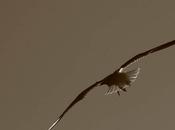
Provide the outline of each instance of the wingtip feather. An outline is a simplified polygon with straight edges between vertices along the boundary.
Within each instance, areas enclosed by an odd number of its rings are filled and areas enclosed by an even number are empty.
[[[61,118],[58,118],[49,128],[48,130],[50,130],[59,122]]]

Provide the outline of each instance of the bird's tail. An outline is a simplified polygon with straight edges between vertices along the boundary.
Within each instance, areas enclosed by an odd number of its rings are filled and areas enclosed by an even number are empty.
[[[126,72],[126,74],[131,82],[131,83],[135,81],[140,71],[140,68],[139,68]]]

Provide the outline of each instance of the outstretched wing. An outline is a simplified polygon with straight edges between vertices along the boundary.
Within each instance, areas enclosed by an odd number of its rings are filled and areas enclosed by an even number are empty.
[[[121,70],[127,67],[133,63],[147,55],[161,50],[169,47],[173,45],[175,45],[175,40],[172,41],[167,43],[165,43],[161,45],[151,49],[142,53],[138,54],[126,62],[122,65],[120,65],[122,66],[118,69]]]
[[[51,130],[63,117],[73,106],[85,97],[88,92],[99,85],[100,85],[100,84],[102,81],[103,80],[99,81],[90,86],[81,92],[70,104],[59,117],[49,128],[48,130]]]

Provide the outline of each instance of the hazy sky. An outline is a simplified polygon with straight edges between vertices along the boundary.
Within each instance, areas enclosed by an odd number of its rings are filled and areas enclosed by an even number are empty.
[[[57,117],[77,95],[81,91],[93,83],[101,79],[111,73],[127,60],[136,54],[161,44],[175,39],[175,1],[171,0],[85,0],[5,0],[1,0],[0,5],[0,73],[0,100],[1,104],[0,111],[0,129],[5,130],[47,130]],[[149,130],[171,130],[175,129],[175,107],[174,96],[175,86],[174,80],[175,52],[175,46],[147,57],[133,67],[140,66],[141,70],[140,74],[127,93],[123,93],[120,97],[116,94],[108,96],[104,95],[107,89],[105,86],[100,88],[95,89],[87,95],[86,99],[80,102],[68,112],[60,123],[53,130]]]

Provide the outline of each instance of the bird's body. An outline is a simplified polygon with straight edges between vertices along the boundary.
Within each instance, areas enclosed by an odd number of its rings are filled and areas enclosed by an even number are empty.
[[[107,85],[109,88],[106,94],[108,95],[109,94],[118,93],[118,95],[120,95],[120,91],[122,91],[126,92],[126,88],[132,85],[130,84],[133,82],[134,82],[138,75],[140,70],[140,68],[136,69],[131,71],[125,72],[116,71],[112,74],[108,76],[102,81],[101,85]]]
[[[111,94],[117,92],[119,96],[121,91],[127,92],[126,88],[132,85],[130,84],[135,81],[139,73],[140,69],[140,68],[134,70],[128,71],[123,70],[133,63],[146,56],[150,54],[164,49],[169,47],[173,45],[175,45],[175,39],[174,41],[168,42],[156,47],[139,54],[138,54],[132,58],[127,61],[111,74],[107,76],[103,79],[97,82],[96,82],[84,90],[79,94],[78,95],[70,104],[57,119],[49,128],[48,130],[51,130],[63,117],[73,106],[84,98],[89,91],[96,87],[104,85],[108,86],[109,89],[108,90],[106,94]]]

